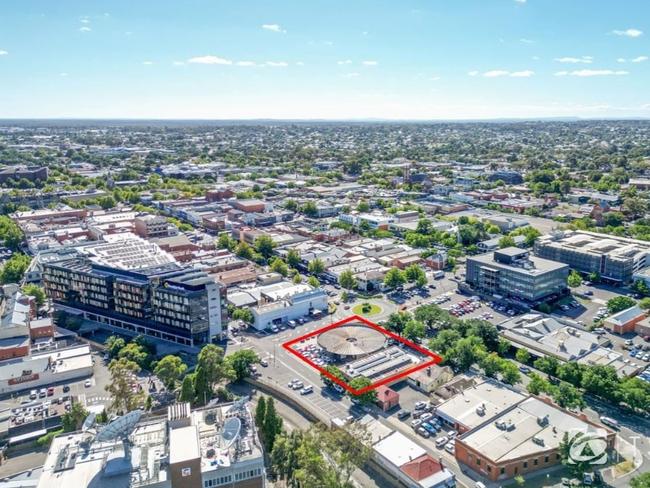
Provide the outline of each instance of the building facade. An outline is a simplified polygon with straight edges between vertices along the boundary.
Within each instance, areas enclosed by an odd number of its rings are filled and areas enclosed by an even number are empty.
[[[472,288],[479,292],[494,296],[509,298],[531,304],[537,304],[566,293],[569,267],[565,264],[530,256],[530,252],[512,247],[490,253],[467,258],[466,281]]]

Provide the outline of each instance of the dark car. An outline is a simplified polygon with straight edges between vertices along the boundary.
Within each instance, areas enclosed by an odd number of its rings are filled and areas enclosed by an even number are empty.
[[[64,385],[63,388],[63,392],[66,393],[70,391],[70,386],[68,385]]]
[[[410,411],[406,410],[400,410],[397,414],[397,418],[401,420],[402,420],[410,416]]]

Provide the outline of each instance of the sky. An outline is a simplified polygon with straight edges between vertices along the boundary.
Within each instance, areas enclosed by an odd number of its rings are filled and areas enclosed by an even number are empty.
[[[104,0],[4,0],[0,6],[0,118],[339,119],[465,119],[574,117],[597,118],[650,117],[650,2],[646,0],[242,0]]]

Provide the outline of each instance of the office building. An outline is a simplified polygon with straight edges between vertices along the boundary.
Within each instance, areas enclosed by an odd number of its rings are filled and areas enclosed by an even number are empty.
[[[533,305],[541,303],[551,298],[560,296],[566,293],[569,268],[566,264],[531,256],[529,252],[515,247],[509,247],[494,252],[467,258],[466,281],[470,286],[478,292],[501,298],[507,298]]]
[[[53,302],[56,309],[63,310],[82,315],[85,319],[136,334],[143,334],[169,341],[190,346],[210,342],[222,336],[222,303],[218,283],[206,273],[179,265],[173,257],[154,244],[143,240],[131,234],[111,235],[109,240],[75,248],[78,252],[75,257],[44,263],[42,277],[46,293]]]
[[[6,183],[10,180],[17,182],[23,179],[33,182],[37,181],[44,182],[48,177],[48,167],[22,166],[8,166],[0,169],[0,184]]]
[[[563,231],[540,237],[535,241],[535,254],[542,258],[551,259],[568,265],[575,270],[585,274],[596,273],[604,280],[615,283],[626,283],[632,281],[634,274],[650,264],[650,242],[583,231]]]

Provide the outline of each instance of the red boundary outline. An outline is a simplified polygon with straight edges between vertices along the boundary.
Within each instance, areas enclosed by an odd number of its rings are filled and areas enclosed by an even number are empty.
[[[314,368],[329,379],[340,386],[353,395],[357,396],[372,390],[380,386],[394,381],[401,378],[405,377],[414,372],[439,363],[443,360],[441,357],[411,341],[407,340],[361,316],[357,315],[352,315],[348,317],[281,344],[285,351],[286,350]],[[414,349],[420,353],[431,358],[431,359],[393,375],[378,381],[360,389],[351,388],[348,384],[337,378],[322,367],[316,364],[304,355],[293,348],[294,344],[350,322],[359,321],[372,328]]]

